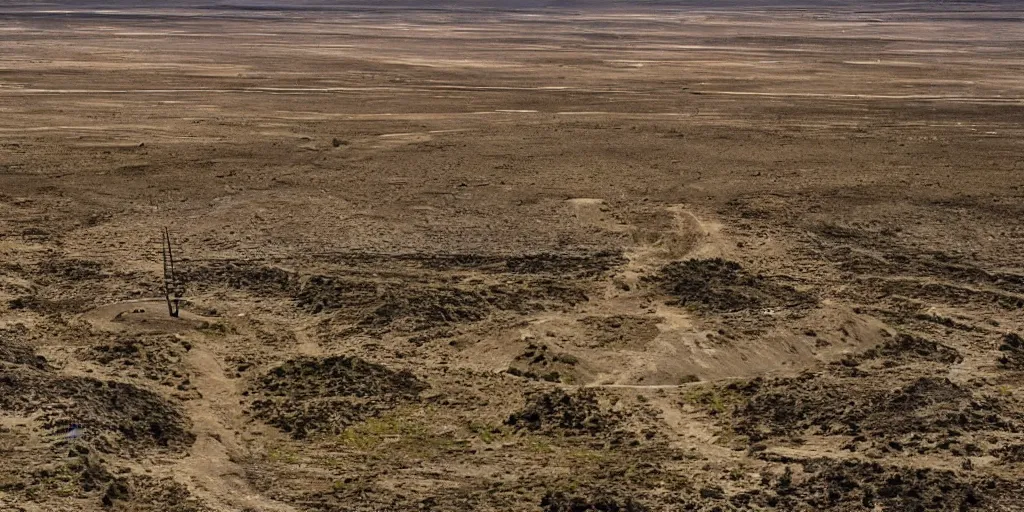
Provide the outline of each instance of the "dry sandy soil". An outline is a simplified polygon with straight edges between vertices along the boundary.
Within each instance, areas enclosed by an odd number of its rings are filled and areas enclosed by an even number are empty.
[[[0,16],[0,509],[22,511],[297,511],[1024,510],[1024,10],[1012,3],[835,4],[816,7],[614,5],[497,10],[482,3],[429,9],[302,5],[134,6],[4,2]],[[174,238],[187,299],[180,319],[169,318],[162,300],[160,229],[168,226]]]

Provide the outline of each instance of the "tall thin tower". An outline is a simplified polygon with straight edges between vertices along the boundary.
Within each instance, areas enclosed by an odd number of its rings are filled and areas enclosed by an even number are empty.
[[[173,317],[179,317],[179,305],[183,292],[183,288],[175,273],[173,252],[172,247],[172,241],[168,230],[165,226],[162,233],[163,266],[164,270],[164,286],[169,315]]]

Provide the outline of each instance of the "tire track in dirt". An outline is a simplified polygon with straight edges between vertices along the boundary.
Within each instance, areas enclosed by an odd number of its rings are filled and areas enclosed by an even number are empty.
[[[194,386],[202,393],[203,399],[186,402],[185,408],[193,422],[197,439],[186,458],[165,470],[168,474],[185,476],[193,493],[213,509],[228,512],[246,509],[275,512],[295,512],[295,508],[263,497],[246,482],[243,468],[233,461],[242,457],[246,451],[239,431],[245,423],[242,407],[239,403],[240,391],[236,382],[227,378],[219,358],[213,352],[197,343],[190,352],[186,362],[194,369]]]
[[[297,341],[296,350],[299,355],[314,357],[320,357],[324,352],[320,345],[315,338],[310,336],[307,332],[308,327],[295,328],[293,332]]]

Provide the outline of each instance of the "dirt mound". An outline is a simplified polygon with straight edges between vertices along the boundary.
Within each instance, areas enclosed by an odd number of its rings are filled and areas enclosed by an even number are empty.
[[[107,486],[101,499],[102,504],[108,508],[127,510],[134,512],[206,512],[210,510],[193,497],[185,486],[169,478],[156,478],[146,475],[133,475],[129,477],[121,477],[116,479]]]
[[[549,492],[542,499],[540,503],[541,509],[545,512],[585,512],[589,511],[602,512],[648,512],[650,508],[631,497],[619,497],[612,495],[581,496],[562,492]]]
[[[493,274],[552,274],[564,277],[581,278],[596,277],[628,262],[619,251],[600,251],[594,252],[572,251],[568,252],[510,255],[469,253],[433,253],[427,254],[419,253],[385,254],[354,252],[342,252],[332,254],[323,259],[332,263],[355,268],[371,268],[392,267],[397,265],[435,271],[471,271]]]
[[[1002,343],[999,348],[1001,355],[999,359],[1000,364],[1005,368],[1015,370],[1024,370],[1024,338],[1015,333],[1008,333],[1003,336]]]
[[[337,320],[351,325],[354,330],[378,334],[388,330],[416,332],[452,324],[478,322],[497,312],[524,314],[560,307],[570,306],[586,301],[587,297],[582,291],[572,286],[549,280],[525,280],[488,284],[475,281],[456,284],[443,284],[406,280],[398,282],[390,281],[375,283],[345,279],[318,277],[309,280],[297,294],[297,304],[311,312],[337,311]]]
[[[803,306],[814,303],[813,297],[790,286],[778,283],[775,279],[748,273],[738,263],[717,258],[716,259],[692,260],[671,263],[663,267],[656,276],[647,279],[656,282],[661,291],[675,297],[677,304],[710,313],[729,313],[755,309]]]
[[[594,444],[591,439],[564,439],[560,441],[578,442],[575,453],[586,453],[601,460],[598,464],[583,461],[579,464],[562,460],[552,465],[569,472],[558,471],[554,474],[536,470],[518,477],[512,483],[504,473],[493,477],[461,478],[446,485],[432,485],[423,493],[408,492],[408,488],[391,484],[379,476],[369,475],[345,480],[324,490],[308,493],[295,500],[311,511],[406,511],[417,510],[445,512],[488,510],[514,511],[527,510],[584,512],[590,511],[643,512],[650,510],[690,510],[680,506],[682,491],[690,488],[686,478],[676,470],[667,468],[660,462],[666,453],[636,450],[613,452],[586,447]]]
[[[251,404],[255,416],[299,439],[315,434],[337,434],[351,424],[389,409],[400,403],[413,401],[428,386],[407,371],[397,371],[354,357],[339,356],[324,359],[302,358],[292,360],[270,371],[256,383],[255,392],[262,396]]]
[[[94,299],[83,297],[49,298],[41,296],[37,294],[18,296],[8,301],[8,307],[13,310],[27,310],[36,312],[45,315],[65,313],[84,313],[95,306]]]
[[[884,228],[881,232],[829,223],[811,227],[824,241],[821,255],[837,263],[840,269],[851,274],[854,286],[866,285],[864,291],[876,296],[880,288],[890,296],[894,294],[921,299],[927,303],[978,304],[996,304],[1007,309],[1020,309],[1024,304],[1019,296],[1024,292],[1024,276],[978,266],[975,259],[944,247],[940,250],[923,249],[915,244],[913,237],[898,237],[891,228]]]
[[[98,305],[109,301],[115,296],[126,292],[125,281],[135,281],[128,284],[137,294],[145,293],[147,287],[155,288],[155,282],[147,278],[142,278],[135,282],[136,277],[128,273],[111,270],[107,264],[86,260],[65,258],[49,254],[36,265],[26,267],[19,280],[22,286],[17,286],[7,304],[11,309],[35,311],[44,314],[71,313],[82,313]]]
[[[266,266],[253,262],[227,260],[200,265],[194,265],[184,261],[180,273],[183,281],[191,288],[206,289],[212,286],[221,286],[250,292],[257,295],[270,296],[286,296],[292,293],[297,287],[299,278],[297,274],[275,267]]]
[[[522,354],[516,357],[506,372],[510,374],[536,380],[543,380],[551,382],[570,382],[575,374],[575,368],[579,363],[579,359],[570,354],[553,352],[546,344],[539,344],[530,342]]]
[[[225,286],[264,296],[292,298],[296,306],[311,314],[334,313],[338,323],[348,325],[352,332],[379,334],[393,330],[410,333],[452,324],[478,322],[497,312],[524,314],[578,304],[587,300],[586,294],[575,286],[549,277],[509,274],[498,282],[484,282],[476,278],[456,279],[431,275],[386,279],[358,273],[351,275],[301,275],[272,267],[234,262],[226,262],[195,269],[187,274],[187,280],[201,287],[213,285]]]
[[[114,374],[131,378],[144,378],[183,392],[193,391],[190,377],[181,369],[181,362],[186,353],[191,349],[191,344],[172,335],[146,335],[124,336],[115,336],[107,341],[79,351],[78,355],[82,360],[93,361],[103,365]]]
[[[884,388],[869,388],[855,378],[835,378],[825,375],[806,374],[801,377],[769,380],[756,379],[748,384],[734,388],[747,397],[747,401],[735,409],[735,429],[755,442],[765,439],[812,433],[827,435],[853,435],[857,441],[867,441],[899,451],[906,449],[923,453],[932,449],[955,449],[962,432],[977,432],[989,430],[1017,431],[1019,427],[1015,421],[1006,417],[1003,405],[991,399],[975,397],[972,392],[944,378],[920,378],[895,390]]]
[[[297,306],[311,313],[316,313],[347,308],[357,311],[363,311],[371,309],[377,305],[379,295],[382,291],[376,283],[346,278],[338,278],[318,275],[307,278],[292,291]]]
[[[104,265],[98,262],[88,260],[76,259],[50,258],[40,263],[38,270],[41,275],[45,276],[49,279],[57,279],[69,281],[79,281],[104,278],[109,277],[110,273],[106,271]]]
[[[992,451],[992,455],[999,458],[1000,462],[1008,464],[1024,464],[1024,444],[1015,444],[1013,445],[1005,446]]]
[[[700,491],[701,500],[691,501],[683,510],[760,510],[767,509],[806,512],[880,510],[910,512],[929,510],[957,512],[972,510],[1005,511],[1008,506],[1015,507],[1019,504],[1018,493],[1022,490],[1019,483],[996,478],[964,476],[949,470],[892,466],[856,460],[812,459],[799,462],[803,471],[795,472],[788,465],[781,474],[765,475],[761,481],[761,488],[744,491],[729,496],[719,487],[706,487]]]
[[[584,255],[571,255],[546,253],[508,257],[505,261],[505,266],[508,272],[517,274],[526,273],[545,273],[574,278],[596,277],[628,262],[619,251],[603,251]]]
[[[920,278],[910,277],[898,271],[890,275],[857,275],[852,278],[850,292],[859,299],[877,301],[880,296],[890,299],[899,297],[914,299],[915,303],[934,305],[942,304],[958,308],[994,305],[1004,310],[1015,311],[1024,308],[1024,300],[1017,294],[991,289],[978,289],[972,286],[955,283],[922,281]]]
[[[847,357],[837,365],[855,366],[869,360],[883,360],[883,366],[894,366],[914,362],[927,361],[944,364],[956,364],[963,361],[962,355],[955,349],[933,341],[907,334],[900,334],[894,339],[886,341],[880,345],[857,355]]]
[[[28,335],[28,328],[23,325],[19,324],[18,325],[0,330],[0,361],[20,365],[30,366],[39,369],[48,369],[48,364],[45,358],[36,354],[32,347],[28,346],[25,342]]]
[[[599,435],[606,434],[616,429],[621,422],[619,415],[602,407],[595,392],[589,389],[581,389],[572,394],[560,389],[550,391],[537,393],[527,397],[526,406],[521,410],[510,415],[504,423],[518,430],[522,429],[531,431],[552,432],[559,432],[580,435]]]
[[[407,295],[397,291],[389,291],[380,297],[380,303],[357,322],[358,327],[374,331],[378,331],[388,327],[408,332],[417,332],[434,326],[452,323],[467,323],[476,322],[486,318],[492,307],[487,297],[474,291],[455,288],[418,289],[413,293]]]
[[[112,472],[105,461],[82,445],[75,445],[67,456],[55,463],[37,465],[21,469],[2,485],[4,492],[32,497],[32,501],[59,496],[64,497],[71,496],[107,509],[127,510],[142,512],[201,512],[209,510],[197,502],[185,487],[169,479],[159,479],[144,475],[137,475],[122,471]]]
[[[272,396],[286,396],[296,399],[306,399],[324,395],[366,397],[397,396],[414,397],[427,386],[419,381],[408,371],[393,371],[381,365],[368,362],[356,357],[337,356],[324,359],[308,358],[300,358],[292,360],[270,371],[260,382],[260,388]]]
[[[939,510],[946,511],[987,510],[1000,510],[1000,506],[1018,486],[1006,481],[991,479],[983,481],[961,477],[952,471],[895,467],[852,460],[842,461],[823,459],[804,463],[803,475],[796,477],[788,471],[775,480],[773,492],[759,495],[752,501],[785,510],[854,510],[877,509],[899,511]]]
[[[14,467],[3,485],[3,492],[33,496],[47,496],[62,490],[66,493],[73,493],[83,498],[89,499],[98,505],[105,490],[115,477],[99,457],[91,453],[87,447],[77,446],[68,453],[66,457],[58,458],[54,464],[36,464]]]
[[[155,449],[182,451],[194,442],[195,436],[189,431],[190,423],[180,410],[153,392],[125,383],[81,377],[59,377],[43,372],[16,369],[0,376],[0,410],[20,414],[40,413],[45,427],[62,440],[75,432],[82,442],[106,453],[121,453],[136,454]]]
[[[631,315],[614,315],[605,317],[601,316],[587,316],[578,321],[587,328],[587,339],[591,347],[612,348],[641,346],[654,339],[660,332],[657,325],[660,321],[659,317]]]

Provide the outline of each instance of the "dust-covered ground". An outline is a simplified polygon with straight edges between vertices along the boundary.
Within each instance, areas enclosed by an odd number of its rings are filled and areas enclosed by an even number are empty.
[[[484,2],[377,8],[333,2],[224,2],[212,7],[197,1],[171,8],[156,3],[4,2],[0,21],[0,509],[23,511],[301,511],[1024,510],[1024,12],[1012,2],[926,2],[808,5],[718,4],[528,2],[506,10]],[[163,301],[160,229],[170,228],[187,297],[179,319],[170,319]]]

